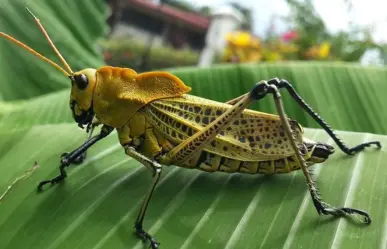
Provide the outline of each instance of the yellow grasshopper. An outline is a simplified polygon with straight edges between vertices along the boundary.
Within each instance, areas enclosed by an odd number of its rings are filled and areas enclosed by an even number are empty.
[[[146,195],[135,223],[136,234],[143,240],[149,242],[153,249],[159,248],[159,243],[143,229],[143,220],[152,194],[160,177],[162,169],[161,165],[172,165],[211,172],[220,171],[231,173],[265,174],[286,173],[301,169],[305,177],[314,204],[319,214],[341,216],[356,214],[364,216],[365,223],[369,224],[372,220],[367,212],[352,208],[336,208],[322,201],[308,169],[312,164],[324,162],[335,149],[330,145],[313,141],[303,137],[303,129],[296,121],[287,119],[278,89],[285,88],[299,105],[316,120],[333,139],[343,152],[352,155],[371,145],[381,146],[379,141],[364,143],[352,148],[347,147],[334,133],[332,129],[309,107],[286,80],[273,79],[257,83],[251,91],[235,99],[222,103],[186,94],[191,90],[178,77],[166,72],[153,72],[138,74],[132,69],[106,66],[96,69],[89,68],[74,73],[56,48],[38,19],[30,12],[46,39],[66,68],[64,69],[58,65],[9,35],[0,32],[1,36],[22,47],[57,68],[71,80],[70,106],[74,120],[83,129],[85,124],[89,133],[88,140],[72,152],[63,154],[60,164],[60,174],[53,179],[40,182],[37,190],[42,190],[43,185],[58,183],[66,178],[65,168],[71,164],[82,162],[88,148],[108,135],[115,129],[119,140],[127,155],[133,157],[150,170],[153,176],[153,181]],[[246,109],[250,104],[263,98],[268,95],[273,96],[279,116]],[[92,136],[94,127],[103,124],[100,134]]]

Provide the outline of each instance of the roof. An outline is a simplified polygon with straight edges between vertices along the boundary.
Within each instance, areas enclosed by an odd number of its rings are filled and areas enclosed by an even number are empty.
[[[205,32],[208,28],[210,21],[208,17],[201,16],[201,15],[190,12],[180,10],[164,4],[160,6],[149,1],[141,0],[127,0],[127,3],[130,7],[140,11],[163,17],[167,19],[172,22],[176,22],[177,21],[182,23],[189,27]]]

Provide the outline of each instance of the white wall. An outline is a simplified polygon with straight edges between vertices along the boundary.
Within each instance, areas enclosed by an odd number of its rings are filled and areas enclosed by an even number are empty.
[[[116,38],[120,39],[125,38],[134,39],[139,42],[142,42],[146,44],[151,38],[153,36],[155,36],[153,41],[153,45],[151,46],[160,46],[163,44],[163,40],[161,36],[160,35],[156,35],[145,30],[132,26],[122,23],[118,23],[115,27],[111,35],[112,38]]]

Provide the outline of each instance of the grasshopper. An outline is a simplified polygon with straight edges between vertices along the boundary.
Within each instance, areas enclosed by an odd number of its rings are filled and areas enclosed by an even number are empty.
[[[255,84],[250,92],[224,103],[214,101],[187,94],[191,89],[175,76],[166,72],[152,72],[137,74],[133,69],[106,66],[96,69],[88,68],[74,73],[53,43],[37,17],[29,11],[52,48],[63,64],[65,69],[14,38],[0,31],[0,35],[25,49],[54,66],[71,80],[70,107],[74,120],[82,128],[87,125],[88,140],[72,152],[63,154],[59,166],[60,174],[54,178],[40,182],[38,186],[40,192],[45,184],[55,184],[64,180],[67,176],[65,168],[75,163],[80,163],[85,159],[87,149],[116,130],[119,141],[127,155],[135,159],[146,167],[152,174],[153,180],[149,190],[146,194],[135,223],[136,234],[154,249],[159,248],[159,243],[143,229],[144,217],[153,192],[160,178],[163,164],[211,172],[220,171],[230,173],[264,174],[287,173],[301,169],[305,177],[315,207],[319,215],[347,216],[352,214],[364,216],[364,223],[371,224],[371,217],[366,211],[347,207],[338,208],[323,202],[309,171],[311,165],[323,162],[334,152],[334,148],[327,144],[313,141],[303,137],[303,127],[295,121],[287,118],[282,103],[280,89],[285,89],[297,103],[303,109],[320,124],[345,154],[353,155],[372,145],[382,148],[380,142],[374,141],[360,144],[350,149],[325,122],[297,93],[289,82],[275,78]],[[269,114],[247,109],[249,105],[266,97],[272,96],[279,115]],[[93,130],[97,125],[102,125],[101,132],[93,137]]]

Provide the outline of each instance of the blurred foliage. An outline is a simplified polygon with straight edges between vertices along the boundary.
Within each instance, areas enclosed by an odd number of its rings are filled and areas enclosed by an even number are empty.
[[[308,0],[304,1],[292,0],[286,0],[290,7],[291,13],[290,17],[287,17],[288,21],[294,26],[297,33],[297,37],[295,37],[294,42],[300,49],[298,51],[298,57],[303,58],[306,50],[311,47],[322,42],[326,41],[329,37],[327,30],[323,21],[315,9],[312,2]]]
[[[259,61],[263,58],[261,42],[257,37],[253,36],[250,32],[244,31],[236,31],[238,32],[233,32],[226,35],[226,45],[223,56],[223,60],[227,62],[244,62]]]
[[[225,50],[224,61],[235,62],[248,62],[291,60],[323,60],[346,61],[350,62],[359,61],[365,51],[369,49],[378,48],[383,52],[383,48],[384,44],[377,44],[372,37],[372,27],[363,27],[351,25],[349,30],[339,32],[334,34],[329,32],[324,22],[314,7],[313,2],[309,0],[302,1],[298,0],[287,0],[291,10],[290,15],[282,18],[289,25],[289,30],[282,34],[276,35],[273,27],[269,27],[267,37],[261,39],[250,33],[250,38],[245,38],[237,37],[238,35],[247,37],[244,31],[234,32],[236,38],[232,42],[228,41],[227,46]],[[251,41],[249,45],[246,45],[247,42],[238,42],[242,39]],[[260,47],[254,46],[257,39]]]
[[[299,47],[298,58],[303,59],[316,59],[308,55],[314,47],[326,43],[330,43],[330,53],[325,59],[333,60],[352,61],[359,61],[364,52],[368,49],[377,47],[378,45],[372,38],[371,31],[371,27],[350,26],[349,31],[342,31],[335,34],[328,32],[324,22],[315,9],[312,1],[310,0],[303,1],[297,0],[286,0],[291,8],[291,16],[285,19],[294,27],[298,35],[293,41],[295,45]]]
[[[251,33],[246,31],[239,30],[234,32],[227,34],[226,39],[226,44],[223,55],[223,61],[227,62],[244,63],[242,62],[278,61],[288,59],[298,59],[295,55],[300,49],[294,44],[286,42],[283,42],[278,39],[272,39],[267,42],[263,41],[256,36]]]
[[[1,3],[0,14],[0,30],[12,36],[61,65],[57,57],[50,47],[31,16],[26,10],[26,6],[38,17],[57,47],[74,71],[89,67],[98,67],[103,65],[103,59],[96,45],[97,39],[103,36],[106,29],[106,8],[103,0],[86,0],[82,1],[68,0],[55,1],[49,0],[36,0],[32,1],[18,0],[13,0]],[[68,78],[52,66],[5,39],[0,37],[0,73],[2,79],[0,83],[0,100],[13,100],[30,98],[64,88],[69,86]]]
[[[110,65],[117,66],[127,67],[139,70],[141,61],[146,49],[147,49],[146,44],[127,39],[119,40],[121,39],[112,39],[108,40],[105,40],[100,43],[102,47],[106,63]],[[161,68],[196,65],[200,55],[200,53],[192,50],[178,50],[168,47],[151,47],[147,61],[147,67],[144,71]]]

